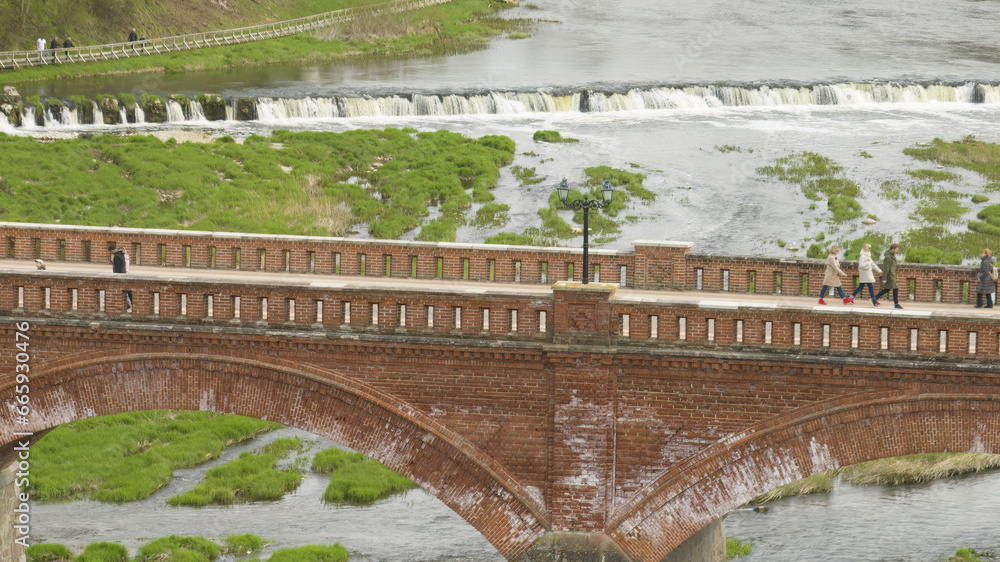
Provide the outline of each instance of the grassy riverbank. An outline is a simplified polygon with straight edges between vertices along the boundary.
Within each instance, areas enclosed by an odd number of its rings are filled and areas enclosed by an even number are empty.
[[[787,497],[802,495],[832,492],[837,480],[854,485],[897,485],[921,483],[943,478],[992,470],[1000,469],[1000,455],[993,455],[973,453],[932,453],[882,459],[862,463],[822,472],[777,488],[754,499],[750,503],[759,504]]]
[[[524,20],[499,18],[495,13],[511,5],[487,0],[454,0],[449,3],[411,11],[358,18],[354,21],[310,34],[302,34],[230,46],[209,48],[117,60],[35,67],[0,72],[0,82],[13,85],[40,80],[64,80],[81,77],[122,74],[161,73],[183,73],[210,70],[233,70],[252,67],[327,64],[389,58],[394,59],[452,54],[483,48],[492,39],[504,33],[519,33],[523,36],[531,24]],[[318,0],[301,0],[301,6],[309,6],[315,13],[372,2],[365,0],[343,0],[320,9]],[[302,8],[288,9],[284,12],[307,15]]]
[[[169,3],[145,2],[141,0],[90,0],[83,2],[72,0],[47,0],[43,2],[22,2],[18,0],[0,0],[0,50],[34,50],[34,42],[39,36],[50,40],[54,35],[62,39],[71,34],[77,46],[124,42],[133,26],[148,37],[164,37],[190,33],[243,27],[295,18],[335,10],[378,3],[384,0],[270,0],[263,2],[252,0],[173,0]]]
[[[145,498],[169,482],[175,469],[192,467],[218,457],[226,447],[254,438],[264,432],[279,428],[280,424],[245,417],[203,412],[161,410],[103,416],[66,424],[53,430],[32,448],[32,475],[30,491],[32,498],[44,501],[86,499],[123,502]]]
[[[45,142],[0,134],[0,145],[5,161],[4,177],[0,179],[0,221],[211,230],[281,234],[343,235],[356,225],[365,225],[373,238],[396,239],[418,227],[417,240],[452,241],[472,202],[490,202],[502,166],[511,163],[515,143],[507,137],[488,136],[476,139],[445,131],[418,133],[413,130],[386,129],[325,133],[275,131],[271,137],[250,136],[240,145],[227,136],[208,143],[178,143],[149,136],[118,137],[102,136]],[[439,216],[424,224],[432,206],[437,206]]]

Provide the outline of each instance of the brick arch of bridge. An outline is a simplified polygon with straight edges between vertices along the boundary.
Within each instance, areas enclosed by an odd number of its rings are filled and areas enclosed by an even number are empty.
[[[1000,452],[1000,394],[883,393],[858,394],[808,406],[750,428],[722,440],[670,468],[616,510],[605,532],[634,560],[655,561],[709,523],[773,488],[830,469],[875,459],[927,452]]]
[[[272,420],[321,435],[369,455],[418,483],[422,488],[442,501],[487,538],[509,560],[520,556],[550,528],[543,509],[514,478],[463,437],[401,401],[329,370],[277,360],[273,362],[209,355],[173,354],[134,354],[112,357],[90,354],[60,360],[58,365],[36,374],[30,385],[35,433],[66,423],[89,417],[131,411],[153,409],[207,410]],[[13,429],[0,427],[0,447],[13,441]],[[7,402],[11,396],[10,388],[2,398]]]

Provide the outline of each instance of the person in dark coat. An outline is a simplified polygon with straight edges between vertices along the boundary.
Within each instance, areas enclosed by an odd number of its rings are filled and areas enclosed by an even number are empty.
[[[892,291],[895,308],[900,309],[904,308],[899,304],[898,297],[898,287],[896,277],[898,266],[896,256],[899,247],[898,244],[892,244],[885,254],[881,277],[882,289],[876,297],[875,305],[878,306],[878,299]]]
[[[63,48],[66,49],[70,49],[74,47],[74,45],[69,35],[68,34],[63,44]],[[67,55],[69,55],[69,51],[68,50],[63,53]]]
[[[115,251],[112,258],[113,273],[126,273],[125,259],[124,254],[124,248],[119,247]]]
[[[138,35],[135,28],[133,27],[128,37],[128,41],[130,42],[134,42],[138,41]]]
[[[983,297],[985,294],[986,308],[992,308],[994,304],[992,295],[995,291],[996,285],[992,279],[990,273],[995,264],[995,260],[990,249],[987,248],[983,250],[981,263],[976,277],[977,281],[976,292],[976,308],[983,308]]]
[[[51,53],[50,53],[53,60],[56,60],[57,49],[61,46],[57,36],[54,36],[51,41],[49,46]]]

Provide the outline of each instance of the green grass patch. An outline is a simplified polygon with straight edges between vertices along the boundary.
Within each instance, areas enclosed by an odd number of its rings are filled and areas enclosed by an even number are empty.
[[[934,182],[947,181],[956,181],[961,179],[960,175],[950,171],[942,170],[919,169],[917,170],[908,170],[905,172],[916,179],[927,180]]]
[[[808,477],[779,487],[753,499],[750,503],[757,504],[793,496],[832,492],[836,479],[855,485],[897,485],[923,483],[938,479],[964,474],[988,471],[1000,468],[1000,455],[972,453],[931,453],[888,458],[865,462],[817,473]]]
[[[545,235],[542,230],[536,227],[528,227],[522,234],[506,232],[502,232],[484,239],[486,244],[539,246],[550,247],[559,245],[559,240]]]
[[[479,228],[487,228],[502,227],[506,225],[509,220],[508,212],[510,209],[509,205],[490,202],[485,204],[477,211],[475,217],[470,224]]]
[[[526,186],[541,183],[546,178],[537,176],[535,167],[528,168],[517,165],[511,167],[512,174],[517,178],[521,186]]]
[[[959,219],[969,211],[968,207],[962,205],[958,200],[959,194],[952,191],[945,192],[936,192],[930,195],[927,199],[920,202],[917,207],[917,213],[926,221],[933,224],[944,224],[955,221]]]
[[[311,466],[311,470],[318,473],[325,474],[330,474],[349,464],[363,463],[367,458],[364,454],[357,452],[351,452],[337,448],[329,448],[315,454]]]
[[[828,209],[832,213],[834,222],[842,222],[854,219],[863,215],[861,206],[856,199],[860,191],[858,184],[851,180],[840,176],[845,168],[830,159],[815,153],[806,151],[777,159],[773,165],[757,168],[757,174],[799,184],[805,196],[809,199],[818,201],[826,196]]]
[[[731,537],[726,537],[726,551],[727,559],[731,559],[746,556],[752,553],[752,545],[747,541],[745,541]]]
[[[737,145],[731,145],[727,144],[721,146],[717,145],[713,148],[722,153],[726,153],[735,152],[740,153],[747,152],[752,153],[754,149],[749,149],[745,150]]]
[[[80,555],[75,558],[73,562],[128,562],[130,558],[128,551],[123,545],[115,543],[104,542],[90,543]]]
[[[151,228],[184,228],[200,230],[281,234],[336,235],[346,234],[353,225],[366,223],[373,238],[395,239],[421,225],[421,218],[429,215],[428,207],[438,205],[443,215],[418,238],[451,241],[473,200],[472,192],[486,193],[497,184],[500,168],[511,162],[515,143],[507,137],[488,136],[476,139],[444,131],[413,134],[397,129],[329,133],[274,131],[273,136],[239,144],[220,139],[210,143],[167,143],[150,136],[115,137],[103,136],[41,143],[25,137],[0,136],[0,150],[4,151],[6,192],[0,193],[0,220],[9,221]]]
[[[334,448],[317,453],[311,466],[314,471],[331,475],[331,480],[323,496],[324,501],[337,504],[370,505],[376,501],[397,493],[416,488],[416,484],[374,460],[370,459],[359,453],[352,453]]]
[[[546,130],[538,130],[533,135],[533,140],[537,142],[558,143],[576,143],[580,141],[574,138],[562,137],[558,131]]]
[[[936,138],[924,145],[904,149],[903,153],[919,160],[935,162],[942,165],[961,167],[978,173],[991,181],[996,182],[1000,181],[1000,145],[979,141],[970,135],[959,141],[949,142]]]
[[[134,562],[158,562],[162,561],[179,562],[202,562],[215,560],[221,553],[220,548],[210,541],[202,537],[184,537],[173,535],[155,540],[141,547]]]
[[[44,543],[40,544],[34,544],[28,547],[25,552],[27,562],[72,562],[74,556],[73,552],[63,545],[55,543]]]
[[[1000,468],[1000,455],[973,453],[929,453],[903,456],[860,463],[840,469],[839,475],[846,482],[857,485],[895,485],[923,483],[937,479],[971,473],[977,473]]]
[[[507,4],[482,0],[454,0],[446,4],[431,6],[411,11],[358,16],[354,21],[314,32],[222,47],[215,47],[125,59],[61,65],[57,64],[0,72],[8,85],[38,80],[65,80],[78,77],[142,73],[187,73],[208,70],[241,69],[273,65],[296,66],[447,55],[485,48],[492,39],[503,34],[530,32],[531,23],[524,19],[500,17],[497,12],[512,7]],[[179,18],[179,14],[204,14],[204,6],[197,9],[156,8],[169,11],[152,21],[163,22],[190,20],[179,32],[150,33],[149,37],[163,37],[201,27],[196,18]],[[342,0],[333,4],[316,0],[297,0],[309,9],[285,10],[305,15],[356,5],[373,4],[378,0]],[[115,24],[117,41],[124,40],[120,33],[133,23],[122,13],[110,18]],[[77,45],[96,43],[78,36]],[[270,19],[257,15],[251,23],[261,23]],[[92,3],[82,3],[80,11],[85,12]],[[138,4],[139,0],[120,0],[128,4]],[[241,1],[245,5],[256,5],[248,1]],[[70,26],[78,29],[76,20]],[[269,9],[261,4],[258,10]],[[110,1],[99,3],[111,5]]]
[[[913,229],[903,233],[900,241],[901,247],[905,252],[905,260],[914,263],[943,263],[960,264],[964,258],[974,258],[980,254],[985,247],[996,247],[999,236],[974,230],[981,224],[976,221],[971,221],[969,226],[971,230],[963,232],[952,232],[940,226],[931,226]]]
[[[251,554],[260,551],[268,542],[257,535],[251,534],[232,534],[224,539],[224,545],[221,550],[222,554],[237,556],[242,556]]]
[[[299,438],[284,438],[276,440],[254,453],[244,452],[238,458],[207,471],[203,482],[188,491],[168,499],[167,505],[201,507],[208,505],[227,505],[259,501],[275,501],[282,498],[286,493],[293,491],[301,484],[302,475],[299,469],[294,466],[283,469],[277,469],[278,463],[290,453],[300,451],[303,447],[303,441]]]
[[[344,562],[348,560],[349,555],[346,549],[338,543],[334,543],[336,544],[323,546],[317,545],[313,545],[275,551],[268,559],[269,562]]]
[[[989,197],[979,194],[976,194],[972,195],[971,200],[974,203],[980,203],[985,202],[989,200]]]
[[[226,447],[254,438],[264,432],[279,428],[280,424],[244,417],[206,412],[160,410],[128,413],[91,418],[60,426],[49,433],[32,448],[33,475],[30,489],[32,497],[42,501],[83,499],[87,498],[104,501],[131,501],[147,497],[170,481],[174,469],[192,467],[218,457]]]
[[[988,552],[980,552],[973,549],[963,548],[959,548],[954,555],[948,558],[948,562],[987,562],[995,559],[995,554]]]

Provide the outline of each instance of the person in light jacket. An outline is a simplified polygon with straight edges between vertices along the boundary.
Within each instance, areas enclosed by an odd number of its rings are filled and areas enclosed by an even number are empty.
[[[829,288],[834,288],[845,305],[853,301],[844,295],[840,278],[842,276],[846,276],[846,273],[840,268],[837,255],[840,249],[838,245],[832,245],[826,263],[826,268],[823,283],[820,294],[819,302],[820,306],[828,304],[824,300],[824,296]]]
[[[875,306],[879,305],[878,299],[892,291],[895,309],[900,309],[904,308],[899,304],[898,298],[897,271],[898,265],[896,257],[899,248],[898,244],[892,244],[885,254],[881,277],[882,289],[875,299]]]
[[[871,245],[865,242],[860,253],[858,263],[858,268],[859,274],[858,279],[859,285],[853,292],[849,298],[852,304],[854,301],[854,297],[863,292],[863,289],[867,286],[873,305],[877,306],[875,296],[874,287],[875,275],[882,272],[871,257]]]
[[[976,292],[976,308],[983,308],[983,297],[985,294],[986,308],[993,308],[994,303],[992,295],[995,291],[996,285],[992,279],[990,273],[995,263],[995,258],[989,248],[985,248],[981,254],[982,258],[980,266],[976,277],[977,281]]]

